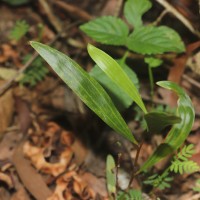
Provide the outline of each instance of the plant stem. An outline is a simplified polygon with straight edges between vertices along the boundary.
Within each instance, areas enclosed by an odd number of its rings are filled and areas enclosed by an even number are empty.
[[[138,159],[139,157],[140,151],[143,145],[143,142],[141,142],[141,143],[137,150],[136,157],[134,163],[134,169],[135,167],[137,164]],[[133,170],[133,172],[131,176],[131,178],[129,182],[128,188],[130,188],[131,184],[132,183],[134,178],[136,177],[134,176],[138,173],[135,173],[135,170]]]
[[[149,65],[148,67],[148,71],[150,84],[150,88],[151,102],[153,102],[154,90],[154,79],[152,69]]]

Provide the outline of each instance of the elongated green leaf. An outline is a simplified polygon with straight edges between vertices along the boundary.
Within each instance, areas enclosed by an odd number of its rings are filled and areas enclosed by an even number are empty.
[[[111,155],[108,155],[106,161],[106,174],[107,188],[110,195],[111,197],[111,195],[116,193],[116,167],[114,159]]]
[[[132,98],[130,97],[109,78],[96,64],[95,67],[90,71],[90,75],[94,77],[105,89],[108,93],[114,103],[118,109],[118,110],[122,111],[130,106],[133,102]],[[120,60],[116,60],[128,76],[134,84],[135,85],[138,90],[139,88],[139,82],[137,76],[133,70],[121,59]]]
[[[139,93],[137,89],[133,83],[117,62],[111,57],[107,54],[106,53],[90,44],[88,44],[88,50],[89,54],[96,64],[105,72],[108,77],[133,99],[136,103],[143,111],[145,113],[147,113],[147,111]]]
[[[180,117],[178,117],[174,115],[161,112],[149,112],[151,113],[147,113],[144,117],[147,123],[148,129],[151,134],[151,132],[155,133],[155,132],[157,133],[163,129],[167,126],[172,125],[178,123],[182,122],[181,121]]]
[[[128,22],[134,26],[134,28],[136,28],[142,26],[142,18],[143,14],[149,10],[151,8],[152,4],[149,0],[127,0],[125,4],[124,10],[124,14]]]
[[[165,139],[164,143],[163,143],[159,146],[158,147],[153,154],[144,164],[140,169],[139,171],[144,171],[151,167],[155,164],[161,160],[166,156],[172,153],[180,147],[188,136],[191,130],[194,120],[194,109],[191,101],[189,97],[182,88],[175,83],[168,81],[161,81],[157,83],[158,85],[167,89],[172,90],[179,96],[177,112],[177,116],[181,118],[181,122],[177,124],[174,125],[170,131]]]
[[[160,54],[166,52],[177,52],[179,53],[184,51],[185,49],[184,45],[180,37],[177,32],[170,28],[165,26],[156,27],[152,26],[144,26],[146,27],[141,27],[137,29],[131,34],[130,35],[127,40],[127,46],[129,49],[138,53],[145,54]]]
[[[119,113],[108,95],[99,83],[87,73],[74,61],[67,56],[60,52],[46,45],[36,42],[31,42],[31,45],[46,61],[60,77],[80,98],[88,107],[92,110],[106,123],[116,131],[125,137],[129,140],[137,144],[137,143],[130,130],[125,122]]]
[[[80,29],[96,41],[104,44],[115,45],[123,45],[127,42],[126,41],[129,31],[128,26],[119,18],[118,18],[111,16],[105,16],[92,20],[89,22],[85,24],[80,26]]]

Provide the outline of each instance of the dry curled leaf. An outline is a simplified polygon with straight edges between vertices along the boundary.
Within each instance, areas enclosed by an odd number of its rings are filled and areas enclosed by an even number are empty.
[[[11,177],[5,173],[1,172],[0,173],[0,180],[8,185],[9,188],[12,188],[13,187],[13,183]]]
[[[12,94],[12,90],[9,90],[6,92],[1,96],[0,97],[0,120],[1,118],[0,123],[0,138],[1,138],[4,131],[6,130],[10,123],[14,112],[14,100]],[[4,84],[4,81],[0,81],[0,86]]]
[[[60,174],[64,172],[67,166],[70,162],[72,158],[73,154],[73,153],[70,148],[66,148],[61,154],[59,157],[59,161],[56,163],[50,163],[45,160],[44,153],[45,149],[31,145],[30,142],[26,142],[24,145],[23,149],[24,153],[31,161],[31,162],[36,168],[37,169],[45,173],[50,174],[54,176],[58,176]]]
[[[12,59],[14,61],[15,65],[19,66],[20,64],[18,60],[19,56],[18,52],[14,50],[11,46],[7,44],[3,44],[1,47],[2,54],[1,52],[0,57],[0,63],[6,62],[8,59]]]
[[[56,188],[52,196],[47,199],[50,200],[71,200],[75,198],[75,197],[79,197],[79,199],[89,200],[91,199],[95,199],[95,194],[93,190],[89,188],[88,187],[86,184],[77,173],[76,171],[71,171],[64,174],[56,180]]]

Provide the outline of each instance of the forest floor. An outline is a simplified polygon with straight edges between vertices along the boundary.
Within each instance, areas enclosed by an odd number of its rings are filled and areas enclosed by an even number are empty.
[[[103,49],[109,54],[117,58],[121,57],[124,49],[101,45],[88,37],[79,29],[80,25],[96,17],[107,15],[115,15],[122,16],[123,1],[117,0],[101,0],[97,1],[87,0],[65,0],[61,1],[45,0],[39,0],[14,7],[0,0],[0,200],[28,200],[32,199],[45,200],[83,200],[104,200],[109,199],[106,184],[105,171],[106,167],[106,156],[111,153],[116,159],[119,169],[119,186],[124,187],[130,179],[132,167],[136,154],[136,149],[127,141],[109,128],[79,100],[77,96],[70,90],[44,61],[38,56],[30,46],[29,41],[37,41],[52,46],[75,60],[87,71],[91,70],[94,64],[88,55],[86,48],[89,42]],[[166,25],[176,30],[180,35],[186,46],[186,52],[181,54],[163,54],[164,64],[154,70],[155,81],[160,80],[169,80],[177,83],[184,88],[191,98],[195,109],[195,121],[191,132],[185,143],[194,143],[195,153],[191,159],[200,164],[200,50],[200,21],[199,6],[197,1],[170,1],[170,6],[176,9],[159,15],[169,8],[161,6],[158,0],[154,0],[152,9],[144,17],[145,23],[156,22],[160,25]],[[170,187],[164,190],[154,189],[142,185],[143,175],[139,175],[131,184],[132,188],[142,190],[144,199],[181,200],[194,200],[200,199],[200,186],[196,185],[200,177],[200,173],[196,173],[180,175],[173,174],[174,179]],[[138,115],[133,105],[122,113],[134,135],[140,140],[144,136],[143,145],[137,163],[140,167],[158,145],[163,141],[166,132],[149,136],[142,128],[137,118]],[[142,56],[132,53],[128,60],[129,64],[139,77],[141,95],[147,105],[151,105],[148,75]],[[155,87],[154,105],[158,107],[176,106],[177,97],[165,90]],[[18,40],[13,38],[13,30],[17,22],[23,20],[28,26],[26,34]],[[169,163],[169,158],[157,164],[154,168],[154,173],[163,171]],[[26,80],[18,76],[26,74]],[[177,13],[184,17],[179,19]],[[193,191],[199,186],[199,191]]]

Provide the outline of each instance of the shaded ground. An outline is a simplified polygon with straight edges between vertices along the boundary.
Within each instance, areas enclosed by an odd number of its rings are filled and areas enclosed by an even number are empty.
[[[79,25],[97,16],[115,14],[120,15],[123,5],[122,1],[111,0],[107,1],[101,0],[97,2],[91,0],[83,1],[38,1],[20,6],[13,6],[0,2],[0,118],[0,199],[6,200],[29,199],[53,200],[72,199],[108,199],[105,181],[105,160],[107,154],[112,153],[121,166],[122,180],[126,186],[129,180],[136,152],[130,143],[113,132],[88,109],[83,104],[63,83],[43,61],[38,61],[50,71],[39,81],[31,82],[33,74],[28,77],[29,81],[20,84],[13,73],[24,71],[35,66],[29,62],[37,57],[28,43],[31,40],[39,40],[43,43],[48,44],[65,53],[75,60],[88,71],[94,66],[86,51],[86,46],[88,42],[95,44],[115,57],[121,57],[124,48],[118,49],[96,44],[79,30]],[[188,29],[188,23],[185,24],[177,18],[176,13],[166,14],[158,23],[167,25],[178,31],[186,44],[187,52],[181,55],[167,54],[163,56],[165,61],[162,67],[155,70],[155,80],[162,80],[167,79],[178,83],[185,89],[192,99],[195,108],[196,116],[192,131],[186,142],[195,144],[196,154],[191,158],[200,165],[200,110],[199,91],[200,69],[199,36],[200,21],[197,1],[170,1],[170,5],[175,8],[186,18],[192,29]],[[163,191],[156,190],[153,195],[149,192],[151,188],[143,188],[144,194],[144,199],[156,199],[155,195],[161,199],[200,199],[200,193],[192,191],[196,182],[200,177],[198,172],[191,175],[175,176],[172,187]],[[145,139],[138,161],[139,166],[149,157],[157,145],[161,143],[165,134],[161,135],[146,136],[135,117],[136,113],[132,107],[123,113],[132,131],[140,140],[143,135]],[[150,99],[148,79],[146,67],[142,62],[142,57],[132,53],[128,63],[138,74],[141,84],[141,94],[146,103],[150,105]],[[167,91],[156,88],[154,103],[158,105],[166,105],[175,106],[177,97]],[[10,33],[17,20],[25,20],[30,26],[27,34],[17,41],[10,38]],[[145,15],[144,19],[146,23],[158,20],[164,8],[155,0],[152,10]],[[141,189],[142,175],[131,183],[134,189]],[[155,171],[160,171],[169,163],[165,161],[155,166]],[[119,140],[122,145],[117,145]],[[117,159],[121,153],[121,158]]]

